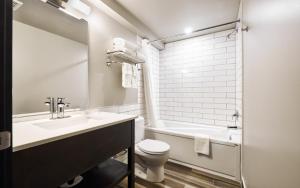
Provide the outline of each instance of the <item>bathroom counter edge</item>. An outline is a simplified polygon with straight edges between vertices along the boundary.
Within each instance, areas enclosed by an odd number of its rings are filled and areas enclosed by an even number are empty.
[[[117,114],[116,115],[116,116],[110,120],[106,119],[103,123],[96,124],[92,126],[86,127],[88,128],[83,128],[79,130],[71,131],[73,130],[66,131],[60,134],[58,134],[50,135],[45,138],[33,138],[37,135],[34,134],[35,130],[33,128],[32,133],[32,137],[30,138],[26,138],[21,141],[17,138],[13,138],[13,152],[15,152],[33,147],[38,146],[52,142],[59,140],[60,140],[74,136],[93,131],[107,127],[117,125],[119,125],[124,122],[131,121],[138,117],[137,115]],[[18,131],[19,127],[17,126],[13,126],[13,131]]]

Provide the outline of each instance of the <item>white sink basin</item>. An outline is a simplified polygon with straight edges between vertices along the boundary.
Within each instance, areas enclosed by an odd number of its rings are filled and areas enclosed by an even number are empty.
[[[73,117],[66,118],[60,119],[49,120],[44,122],[33,123],[33,125],[38,127],[41,128],[49,130],[54,130],[61,129],[70,128],[78,126],[82,126],[86,125],[86,126],[91,122],[93,122],[109,118],[113,118],[115,115],[110,113],[102,112],[95,112],[85,115],[81,115]]]
[[[31,123],[35,126],[48,130],[68,129],[69,129],[82,126],[86,127],[90,125],[91,124],[100,123],[98,122],[106,119],[110,119],[116,117],[116,114],[109,113],[105,112],[94,112],[87,114],[74,116],[66,118],[60,119],[48,120],[41,122],[39,122]]]
[[[67,118],[59,119],[50,120],[45,122],[34,123],[33,125],[49,130],[54,130],[64,128],[68,128],[76,126],[85,125],[83,124],[88,124],[89,120],[89,119],[84,116],[78,116],[76,117],[71,117]]]

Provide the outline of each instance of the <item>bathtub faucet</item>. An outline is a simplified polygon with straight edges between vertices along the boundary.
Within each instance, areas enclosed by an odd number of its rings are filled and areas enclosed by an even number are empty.
[[[234,117],[237,122],[240,116],[240,114],[238,110],[237,109],[233,115],[232,116],[232,120]]]

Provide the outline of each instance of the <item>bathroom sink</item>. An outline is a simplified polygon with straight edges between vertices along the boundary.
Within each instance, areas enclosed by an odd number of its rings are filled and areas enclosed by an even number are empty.
[[[95,123],[105,119],[110,119],[116,117],[116,115],[111,113],[103,112],[95,112],[91,113],[83,115],[74,116],[61,119],[48,120],[46,121],[33,123],[33,125],[43,129],[52,130],[62,129],[75,127],[82,126],[86,126],[90,124],[91,123]]]
[[[84,116],[80,116],[76,117],[72,117],[60,119],[51,120],[44,122],[34,123],[34,125],[44,129],[51,130],[59,129],[64,128],[68,128],[82,125],[87,124],[89,123],[90,119],[89,119]]]

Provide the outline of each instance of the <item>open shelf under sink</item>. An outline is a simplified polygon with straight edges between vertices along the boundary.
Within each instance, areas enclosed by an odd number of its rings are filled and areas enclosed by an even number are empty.
[[[100,164],[96,167],[94,168],[82,175],[84,179],[83,180],[79,185],[74,188],[110,188],[114,187],[120,183],[129,173],[127,165],[121,162],[112,159],[108,159],[108,160]]]

